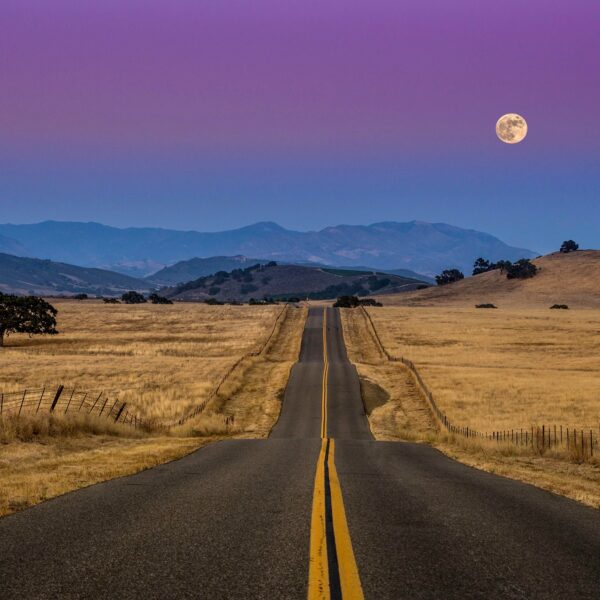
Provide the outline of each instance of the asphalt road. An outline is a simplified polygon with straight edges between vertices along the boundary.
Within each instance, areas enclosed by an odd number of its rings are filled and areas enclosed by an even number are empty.
[[[183,459],[131,476],[77,491],[0,520],[0,598],[241,598],[306,598],[315,470],[321,447],[323,357],[322,310],[312,308],[305,328],[300,361],[293,368],[279,420],[268,440],[231,440],[210,445]],[[329,309],[327,321],[328,376],[327,435],[335,439],[335,457],[353,550],[366,599],[433,598],[598,598],[600,587],[600,512],[539,489],[463,466],[422,445],[373,441],[364,415],[356,372],[347,361],[337,312]]]

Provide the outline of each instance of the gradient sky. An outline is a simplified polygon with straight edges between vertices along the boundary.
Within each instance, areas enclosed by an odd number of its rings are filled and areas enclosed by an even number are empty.
[[[441,221],[494,233],[509,243],[544,252],[571,236],[587,247],[600,247],[600,2],[596,0],[343,0],[0,0],[0,222],[35,222],[47,219],[97,221],[117,226],[146,225],[210,231],[236,227],[268,219],[304,231],[338,223],[363,224],[385,220]],[[522,144],[511,146],[499,142],[494,131],[496,119],[505,112],[520,112],[529,122],[529,135]]]

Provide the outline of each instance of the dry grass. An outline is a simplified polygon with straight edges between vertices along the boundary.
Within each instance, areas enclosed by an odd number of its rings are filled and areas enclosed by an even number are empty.
[[[71,490],[154,466],[182,456],[211,441],[235,434],[261,436],[267,433],[279,414],[281,392],[285,387],[291,366],[298,356],[306,309],[287,308],[282,319],[276,320],[283,307],[233,307],[178,304],[171,306],[106,306],[96,303],[59,302],[59,327],[64,333],[57,337],[36,339],[13,336],[1,355],[6,362],[0,376],[0,390],[50,386],[63,382],[86,389],[128,389],[118,396],[147,416],[167,419],[181,415],[211,394],[227,372],[237,364],[206,411],[182,426],[160,434],[137,430],[96,417],[71,415],[59,416],[44,414],[6,417],[0,421],[0,516]],[[243,357],[262,349],[259,355]],[[236,421],[226,420],[233,415]]]
[[[90,432],[74,432],[71,425],[66,424],[58,435],[42,431],[48,428],[47,424],[39,423],[40,429],[35,436],[24,441],[17,439],[0,445],[0,517],[70,491],[113,478],[131,474],[183,456],[218,438],[214,437],[161,437],[140,436],[132,437],[116,436],[108,432],[102,433],[93,428]],[[15,426],[23,432],[31,428],[32,418],[21,427]]]
[[[530,279],[522,280],[516,279],[508,280],[505,274],[495,271],[489,272],[448,285],[439,287],[432,287],[424,290],[380,297],[385,306],[451,306],[470,307],[482,303],[492,303],[501,308],[547,308],[555,303],[568,305],[572,308],[600,308],[600,250],[586,250],[567,254],[556,253],[541,257],[533,261],[540,269],[537,275]]]
[[[597,343],[594,339],[600,325],[600,316],[590,311],[557,315],[539,311],[515,311],[503,316],[497,312],[441,308],[377,308],[369,310],[384,346],[393,355],[404,355],[415,362],[442,408],[457,422],[485,430],[495,428],[490,423],[524,424],[554,421],[579,425],[597,418],[599,405],[593,396],[600,378],[593,370],[594,358],[591,354]],[[465,438],[437,431],[424,399],[408,370],[400,363],[387,360],[376,342],[369,324],[361,310],[342,310],[342,321],[350,359],[357,364],[366,405],[373,405],[368,418],[376,439],[391,440],[398,439],[420,441],[434,445],[451,457],[478,468],[524,481],[567,496],[595,507],[600,507],[600,463],[597,456],[584,462],[562,450],[539,453],[529,448]],[[579,410],[571,411],[574,405],[573,394],[588,401],[577,404]],[[496,401],[481,402],[482,393]],[[369,400],[376,386],[378,401]]]
[[[535,309],[492,310],[449,308],[385,307],[369,311],[384,346],[393,355],[407,357],[415,363],[439,405],[454,422],[483,431],[517,428],[545,424],[560,424],[598,431],[600,420],[600,403],[598,399],[600,384],[600,312],[588,310],[572,311],[554,311]]]
[[[281,403],[291,368],[298,359],[305,322],[308,312],[306,308],[288,308],[286,318],[281,320],[271,339],[259,356],[246,357],[233,372],[208,406],[205,417],[210,414],[225,415],[233,417],[234,430],[245,437],[266,437],[277,420],[281,409]]]
[[[241,356],[259,347],[269,334],[282,306],[208,306],[203,304],[147,305],[106,305],[96,302],[57,301],[59,336],[31,338],[15,335],[8,338],[6,347],[1,350],[0,390],[5,392],[27,388],[56,387],[59,383],[85,390],[116,391],[119,399],[128,403],[128,409],[144,417],[170,419],[180,416],[208,397],[222,377]]]

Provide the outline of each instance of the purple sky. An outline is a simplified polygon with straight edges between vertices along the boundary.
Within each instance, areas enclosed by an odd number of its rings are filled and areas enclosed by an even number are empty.
[[[512,243],[545,252],[569,236],[587,246],[600,247],[600,4],[597,0],[452,0],[336,0],[192,0],[188,1],[122,0],[2,0],[0,7],[0,222],[32,222],[46,219],[93,220],[116,225],[146,225],[217,230],[269,219],[295,229],[317,228],[330,224],[419,219],[487,230]],[[529,136],[521,145],[509,146],[496,140],[494,121],[504,112],[520,112],[529,122]]]

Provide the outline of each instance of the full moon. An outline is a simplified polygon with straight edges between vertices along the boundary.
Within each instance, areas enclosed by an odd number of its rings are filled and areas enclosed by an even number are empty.
[[[514,113],[508,113],[499,118],[496,124],[496,132],[499,139],[508,144],[515,144],[521,142],[526,137],[528,129],[527,123],[523,117]]]

